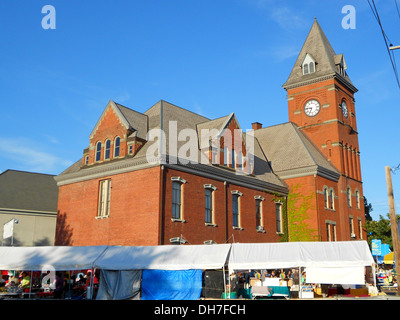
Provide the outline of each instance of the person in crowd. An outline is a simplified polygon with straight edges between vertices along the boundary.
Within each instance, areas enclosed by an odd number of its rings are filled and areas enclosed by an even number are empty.
[[[301,275],[301,283],[304,284],[306,283],[306,271],[303,271]]]
[[[54,281],[54,290],[53,297],[56,299],[61,299],[63,295],[64,289],[64,280],[60,272],[56,272],[56,277]]]
[[[30,287],[31,279],[29,275],[26,271],[22,271],[24,272],[21,272],[20,277],[21,278],[19,286],[21,287],[19,288],[25,289]]]

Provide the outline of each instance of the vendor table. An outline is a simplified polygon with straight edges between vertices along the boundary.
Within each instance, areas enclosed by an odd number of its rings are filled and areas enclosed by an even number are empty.
[[[264,296],[265,297],[273,297],[282,296],[286,298],[290,298],[290,294],[289,287],[285,286],[253,286],[251,289],[251,295],[253,299],[256,297]]]

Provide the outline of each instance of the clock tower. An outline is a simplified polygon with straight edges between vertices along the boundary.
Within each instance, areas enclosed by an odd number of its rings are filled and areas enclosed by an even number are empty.
[[[316,19],[315,19],[288,79],[282,87],[287,91],[289,121],[297,125],[319,149],[326,158],[337,168],[341,175],[337,185],[336,195],[338,203],[336,210],[338,221],[338,240],[347,240],[356,239],[355,235],[359,233],[361,239],[366,239],[365,232],[362,227],[365,221],[360,162],[360,157],[354,95],[357,91],[347,73],[347,65],[343,54],[336,54]]]

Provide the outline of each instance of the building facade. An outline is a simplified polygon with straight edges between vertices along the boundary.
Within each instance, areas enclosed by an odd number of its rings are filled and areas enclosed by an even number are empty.
[[[58,218],[55,244],[61,245],[135,245],[192,244],[236,242],[268,242],[304,240],[335,241],[366,238],[363,230],[364,214],[362,186],[354,100],[355,89],[346,72],[347,66],[342,54],[336,55],[316,19],[284,87],[287,92],[289,123],[264,128],[257,122],[253,123],[252,133],[244,134],[234,113],[215,119],[210,119],[161,100],[143,114],[112,101],[108,103],[89,137],[89,146],[83,152],[83,158],[55,178],[59,187]]]
[[[54,245],[55,233],[57,217],[57,211],[58,189],[53,175],[13,170],[6,170],[0,174],[0,224],[3,228],[2,246],[45,246]],[[11,233],[4,236],[4,230],[8,226],[12,229]]]

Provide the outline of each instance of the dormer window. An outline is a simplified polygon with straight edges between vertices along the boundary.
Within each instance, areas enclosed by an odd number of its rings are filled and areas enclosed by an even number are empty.
[[[306,56],[303,61],[302,65],[303,75],[310,74],[310,73],[314,73],[316,69],[315,66],[315,60],[310,56],[312,55],[306,54]]]

